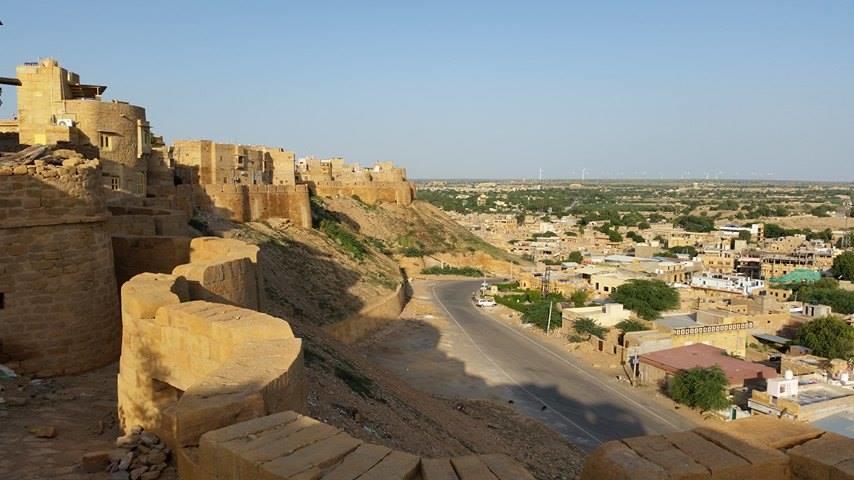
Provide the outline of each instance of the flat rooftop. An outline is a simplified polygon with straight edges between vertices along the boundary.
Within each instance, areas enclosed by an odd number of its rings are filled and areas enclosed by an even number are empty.
[[[640,363],[652,366],[673,374],[696,367],[708,368],[717,365],[723,370],[727,377],[730,385],[742,385],[748,380],[774,378],[778,377],[776,370],[770,367],[732,357],[726,354],[725,350],[705,344],[693,344],[644,354],[640,356]]]

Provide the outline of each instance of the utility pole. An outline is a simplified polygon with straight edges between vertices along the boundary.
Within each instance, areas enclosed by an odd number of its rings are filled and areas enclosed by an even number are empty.
[[[550,325],[551,321],[552,313],[553,302],[550,302],[548,317],[547,326],[547,335],[549,334],[550,330]]]

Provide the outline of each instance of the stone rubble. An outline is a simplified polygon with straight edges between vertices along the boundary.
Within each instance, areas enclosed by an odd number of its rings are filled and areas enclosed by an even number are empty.
[[[160,478],[161,474],[167,467],[171,451],[155,434],[148,432],[137,426],[132,429],[130,433],[116,438],[116,450],[88,452],[83,455],[80,463],[82,471],[90,473],[101,471],[109,471],[111,480],[154,480]]]

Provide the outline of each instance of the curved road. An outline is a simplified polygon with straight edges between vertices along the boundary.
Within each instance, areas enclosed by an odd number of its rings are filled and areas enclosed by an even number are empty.
[[[449,317],[450,336],[458,339],[453,342],[453,355],[465,361],[467,373],[502,386],[502,396],[520,412],[538,419],[582,447],[590,449],[605,441],[625,437],[691,429],[691,422],[670,409],[657,404],[625,384],[590,370],[563,350],[491,317],[474,306],[470,295],[479,288],[480,281],[450,281],[435,284],[431,290],[435,302]]]

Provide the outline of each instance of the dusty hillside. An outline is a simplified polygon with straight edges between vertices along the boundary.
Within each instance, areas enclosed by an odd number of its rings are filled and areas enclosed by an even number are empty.
[[[386,204],[370,206],[353,199],[342,198],[325,200],[324,207],[363,235],[380,240],[388,253],[394,254],[411,275],[418,272],[426,264],[440,260],[455,266],[474,266],[496,274],[503,275],[510,271],[510,265],[523,263],[520,259],[482,240],[455,222],[438,208],[426,202],[416,201],[409,206]]]
[[[323,327],[353,314],[377,298],[391,293],[403,279],[398,264],[389,254],[402,248],[400,237],[411,235],[421,247],[437,252],[442,248],[460,251],[452,242],[477,248],[479,242],[429,205],[418,204],[411,208],[388,206],[369,207],[352,200],[337,200],[315,205],[315,230],[303,229],[282,221],[267,221],[240,225],[213,218],[204,219],[206,233],[241,239],[261,246],[259,265],[263,272],[267,297],[265,311],[289,321],[298,336],[304,339],[310,414],[365,440],[429,456],[444,456],[477,453],[507,453],[523,463],[540,479],[574,479],[583,458],[581,453],[543,425],[519,415],[504,406],[489,402],[438,398],[413,389],[390,372],[375,365],[355,346],[345,345],[332,338]]]

